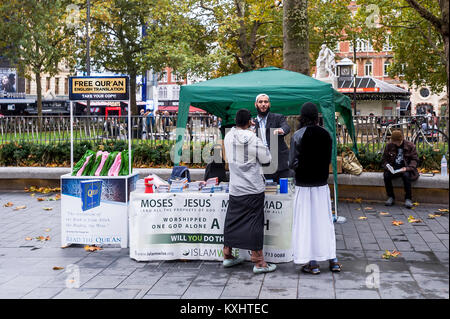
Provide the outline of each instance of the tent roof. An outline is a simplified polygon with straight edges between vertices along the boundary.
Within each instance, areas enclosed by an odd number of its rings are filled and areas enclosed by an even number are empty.
[[[332,88],[331,84],[313,78],[303,74],[274,67],[268,67],[252,71],[235,74],[189,85],[182,85],[180,92],[180,107],[189,104],[202,109],[223,119],[225,125],[233,122],[238,109],[247,108],[256,116],[255,99],[258,94],[265,93],[270,96],[272,112],[288,115],[298,115],[301,107],[305,102],[312,102],[318,105],[320,111],[324,114],[324,107],[334,118],[334,112],[346,113],[351,112],[350,99]]]
[[[280,83],[285,87],[293,87],[298,88],[315,86],[324,87],[330,86],[329,84],[315,79],[300,73],[290,71],[274,67],[267,67],[260,69],[226,76],[210,80],[189,85],[190,88],[201,87],[232,87],[238,84],[240,89],[247,88],[254,88],[255,87],[259,89],[269,87],[280,88]]]

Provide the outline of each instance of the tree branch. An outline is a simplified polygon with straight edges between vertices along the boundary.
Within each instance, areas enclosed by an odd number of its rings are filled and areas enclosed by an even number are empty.
[[[406,0],[407,3],[423,18],[430,22],[436,29],[439,33],[443,34],[442,25],[443,25],[443,21],[439,18],[434,15],[415,0]]]

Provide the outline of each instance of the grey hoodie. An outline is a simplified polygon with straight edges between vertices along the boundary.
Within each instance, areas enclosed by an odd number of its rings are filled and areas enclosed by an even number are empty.
[[[261,139],[256,136],[251,130],[245,130],[234,127],[225,135],[224,143],[227,161],[229,162],[230,180],[230,195],[238,196],[263,193],[265,189],[265,181],[261,164],[269,164],[271,160],[270,150],[264,144]]]

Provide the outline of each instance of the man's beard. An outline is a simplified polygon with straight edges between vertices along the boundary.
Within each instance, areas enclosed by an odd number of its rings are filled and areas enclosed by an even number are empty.
[[[269,113],[270,109],[270,107],[264,112],[263,112],[258,108],[257,107],[257,112],[260,117],[264,117]]]

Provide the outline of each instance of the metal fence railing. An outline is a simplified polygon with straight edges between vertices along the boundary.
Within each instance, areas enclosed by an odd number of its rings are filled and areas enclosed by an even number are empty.
[[[406,139],[414,142],[421,141],[419,134],[420,130],[428,132],[432,129],[441,131],[445,136],[449,136],[448,117],[437,117],[429,119],[413,116],[398,117],[388,116],[354,116],[353,120],[355,128],[356,141],[359,148],[374,152],[380,151],[389,140],[390,133],[395,129],[401,129]],[[45,144],[63,143],[70,141],[70,116],[44,116],[40,118],[36,116],[5,116],[0,118],[0,144],[15,142],[27,142]],[[126,140],[128,135],[128,118],[124,116],[74,116],[73,137],[75,142],[87,141],[100,142],[106,140]],[[176,129],[177,119],[176,115],[162,115],[155,118],[151,117],[131,116],[131,129],[132,143],[174,143],[176,136]],[[194,141],[214,143],[218,142],[220,138],[220,119],[210,115],[194,115],[189,117],[186,128],[188,133],[184,136],[186,141]],[[351,145],[352,141],[348,131],[342,120],[336,117],[336,136],[338,145]],[[296,130],[298,125],[297,116],[288,116],[287,120],[292,132],[284,138],[289,145],[291,134]],[[448,140],[441,137],[433,137],[439,146],[443,145],[448,151]]]

